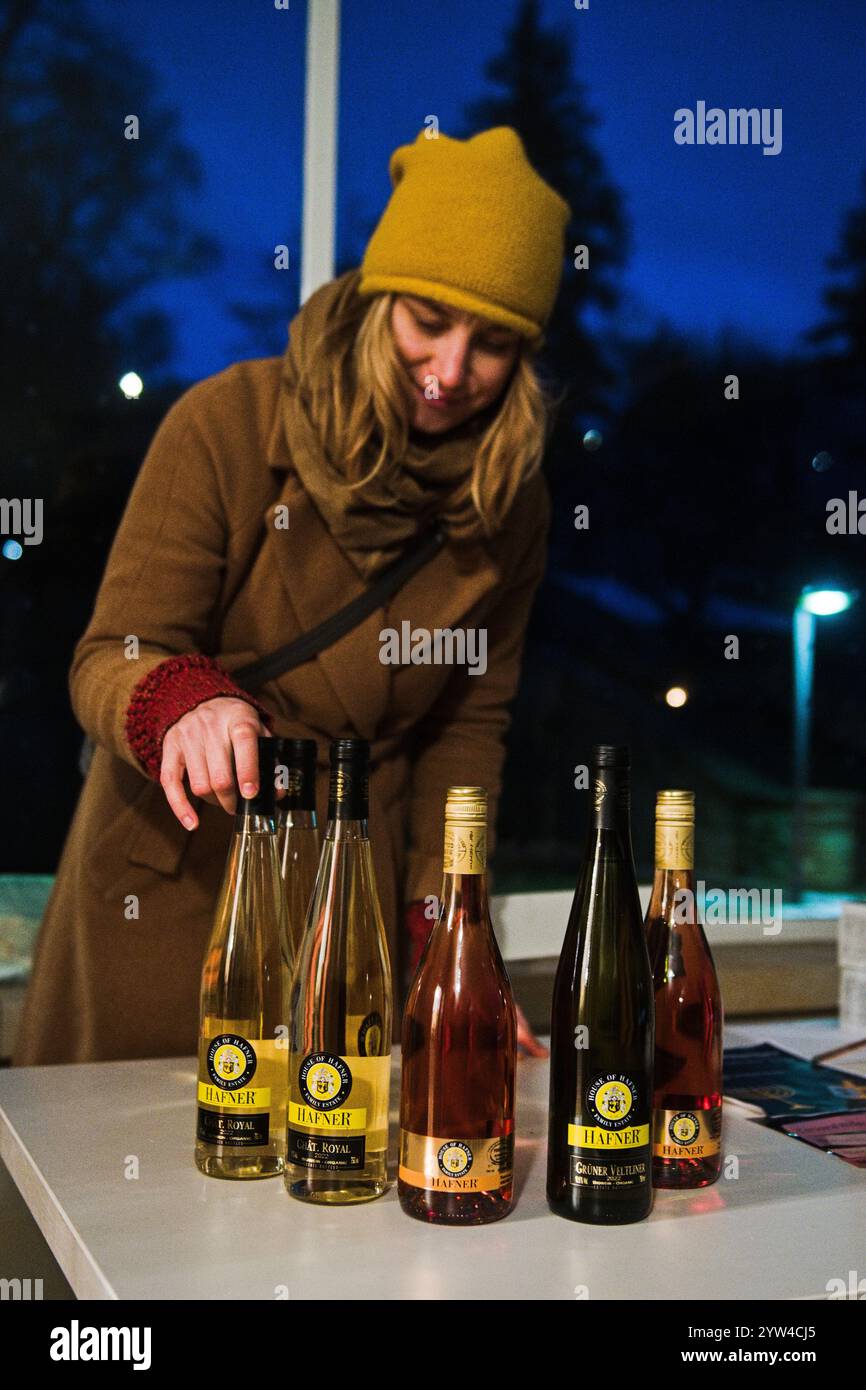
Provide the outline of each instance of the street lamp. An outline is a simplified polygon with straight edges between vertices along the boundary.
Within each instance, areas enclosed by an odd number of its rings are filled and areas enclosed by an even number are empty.
[[[131,371],[124,374],[118,382],[118,386],[127,399],[137,399],[141,396],[144,385],[143,381],[137,373]]]
[[[799,901],[802,895],[803,865],[805,850],[805,794],[808,783],[809,747],[816,621],[818,617],[834,616],[848,609],[857,596],[857,592],[817,586],[805,586],[794,609],[793,622],[794,700],[793,745],[794,766],[791,891],[793,901]]]
[[[856,595],[854,592],[835,589],[824,589],[811,586],[807,586],[801,594],[798,606],[803,608],[808,613],[818,616],[832,616],[844,611],[850,607]]]

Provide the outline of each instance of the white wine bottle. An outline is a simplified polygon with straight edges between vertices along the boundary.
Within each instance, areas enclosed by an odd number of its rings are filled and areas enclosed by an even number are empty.
[[[360,739],[341,739],[332,744],[328,821],[317,878],[291,988],[286,1186],[291,1196],[316,1203],[343,1204],[369,1200],[382,1195],[387,1187],[388,1115],[392,1018],[391,970],[368,837],[369,743]]]
[[[278,786],[282,774],[285,778],[286,795],[277,803],[277,831],[280,868],[286,890],[289,929],[295,956],[299,950],[316,877],[320,854],[320,841],[316,811],[316,761],[317,747],[314,739],[276,738],[278,763]]]
[[[197,1094],[196,1164],[202,1173],[219,1178],[257,1178],[278,1175],[284,1169],[287,1090],[287,1010],[292,961],[284,888],[277,855],[275,807],[275,739],[259,737],[259,791],[253,798],[239,799],[228,857],[202,973]]]

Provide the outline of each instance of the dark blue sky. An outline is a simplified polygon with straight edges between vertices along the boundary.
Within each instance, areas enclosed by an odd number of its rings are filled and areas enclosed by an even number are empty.
[[[631,224],[632,250],[624,278],[623,327],[647,327],[658,317],[701,335],[732,325],[780,350],[797,350],[799,333],[819,319],[825,257],[837,247],[844,212],[857,202],[866,155],[866,4],[861,0],[665,0],[590,0],[589,11],[576,11],[568,0],[544,0],[543,14],[570,34],[575,70],[600,121],[594,136],[611,179],[620,187]],[[289,12],[275,10],[271,0],[112,0],[89,0],[93,13],[121,25],[141,56],[158,70],[163,99],[179,110],[184,137],[201,155],[206,181],[189,214],[218,235],[227,252],[221,270],[199,281],[161,286],[149,298],[170,311],[177,335],[173,371],[191,382],[218,370],[237,357],[282,350],[283,341],[245,346],[225,307],[229,299],[275,298],[285,287],[286,321],[292,311],[292,285],[263,268],[274,244],[283,241],[299,254],[305,4],[292,0]],[[412,140],[432,112],[446,133],[461,125],[465,103],[488,90],[483,71],[514,12],[514,4],[442,0],[428,7],[411,0],[351,0],[343,5],[339,167],[340,234],[343,245],[379,214],[389,194],[387,164],[392,148]],[[783,108],[783,149],[777,157],[764,156],[759,146],[678,146],[673,139],[675,109],[706,106]]]

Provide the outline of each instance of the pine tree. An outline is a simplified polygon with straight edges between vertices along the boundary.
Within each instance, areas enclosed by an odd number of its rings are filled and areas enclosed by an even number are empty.
[[[165,362],[172,346],[168,318],[156,309],[134,309],[139,293],[155,282],[199,273],[215,264],[219,249],[213,237],[190,226],[181,199],[201,183],[198,157],[181,141],[178,117],[159,100],[155,77],[120,32],[95,21],[81,0],[21,0],[0,8],[0,182],[4,191],[4,235],[0,259],[3,286],[2,331],[7,374],[4,390],[5,439],[17,464],[30,452],[54,475],[57,457],[67,457],[78,428],[85,439],[92,425],[79,422],[114,399],[119,372],[130,365],[144,374]],[[139,139],[130,139],[132,114],[140,121]]]
[[[849,276],[849,282],[828,286],[821,295],[830,318],[806,334],[806,340],[815,344],[832,343],[841,339],[844,345],[838,352],[839,359],[850,367],[866,367],[866,169],[860,179],[865,201],[849,210],[843,226],[840,249],[827,258],[825,263],[829,271]]]
[[[504,90],[473,102],[467,107],[468,135],[496,125],[509,125],[519,132],[534,168],[568,201],[574,213],[566,231],[566,264],[556,308],[547,330],[545,357],[567,389],[562,424],[568,424],[576,411],[575,427],[588,417],[605,415],[613,374],[599,344],[585,323],[589,311],[610,313],[619,301],[614,276],[626,260],[627,230],[619,191],[608,177],[591,135],[599,120],[589,109],[584,86],[573,73],[571,32],[563,26],[543,28],[538,0],[520,0],[513,22],[506,31],[503,49],[487,64],[486,77]],[[589,269],[574,269],[574,247],[588,246]]]

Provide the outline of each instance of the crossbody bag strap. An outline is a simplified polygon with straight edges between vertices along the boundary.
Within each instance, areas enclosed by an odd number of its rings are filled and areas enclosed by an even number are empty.
[[[251,693],[277,676],[302,664],[333,644],[361,623],[377,608],[382,606],[415,574],[440,551],[446,540],[442,531],[436,528],[426,535],[421,543],[390,566],[366,589],[342,608],[306,633],[259,659],[233,671],[232,678]]]

